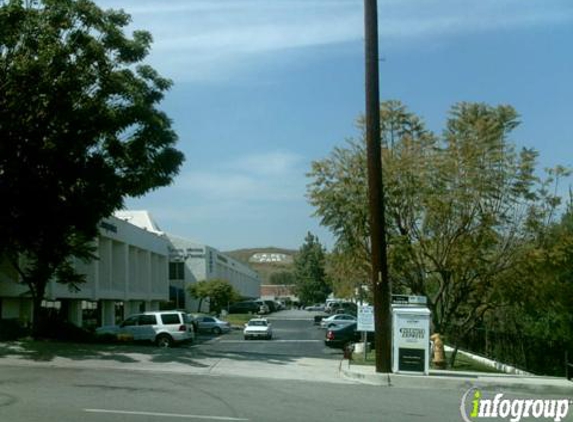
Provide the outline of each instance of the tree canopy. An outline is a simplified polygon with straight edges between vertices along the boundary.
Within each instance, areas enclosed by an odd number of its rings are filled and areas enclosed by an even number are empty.
[[[294,260],[294,274],[296,286],[296,293],[302,303],[323,303],[332,291],[326,278],[325,267],[325,252],[324,248],[320,243],[318,237],[309,232],[305,238],[305,240]]]
[[[198,312],[200,312],[203,300],[209,298],[209,310],[218,314],[222,309],[226,309],[228,305],[240,299],[240,295],[237,291],[227,280],[221,279],[214,279],[210,280],[203,280],[192,284],[187,288],[191,296],[199,300],[198,307]]]
[[[386,197],[390,275],[393,291],[427,296],[434,330],[447,335],[454,344],[478,323],[487,312],[500,304],[500,288],[515,279],[515,271],[522,263],[535,229],[550,217],[559,203],[559,198],[548,190],[535,174],[537,153],[529,149],[517,150],[508,138],[519,124],[518,115],[512,107],[470,103],[455,104],[451,109],[443,133],[439,136],[428,130],[422,120],[396,100],[381,104],[382,156]],[[335,250],[338,280],[359,284],[369,279],[369,232],[365,143],[363,135],[360,139],[350,140],[346,146],[335,148],[329,157],[312,163],[308,196],[323,224],[336,235]],[[358,126],[363,130],[364,124],[361,118]]]
[[[123,32],[131,19],[124,11],[102,10],[89,0],[0,0],[0,194],[4,203],[0,210],[0,253],[5,255],[18,271],[23,282],[28,285],[38,312],[47,282],[55,273],[60,281],[75,286],[82,281],[70,264],[69,257],[74,256],[87,260],[93,258],[90,243],[97,234],[99,221],[121,208],[125,197],[135,197],[171,183],[183,160],[183,154],[174,148],[177,139],[169,117],[157,107],[172,83],[143,62],[149,51],[153,39],[147,31],[135,31],[130,38]]]

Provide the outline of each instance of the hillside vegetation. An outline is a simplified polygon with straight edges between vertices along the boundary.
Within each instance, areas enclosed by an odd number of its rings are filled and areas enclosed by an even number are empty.
[[[247,264],[254,270],[258,272],[261,278],[263,284],[272,284],[271,275],[286,272],[292,272],[294,269],[294,264],[292,262],[254,262],[250,261],[252,256],[259,253],[270,254],[284,254],[293,259],[297,251],[288,249],[273,247],[265,247],[261,248],[255,248],[241,249],[224,252],[227,255],[231,257]]]

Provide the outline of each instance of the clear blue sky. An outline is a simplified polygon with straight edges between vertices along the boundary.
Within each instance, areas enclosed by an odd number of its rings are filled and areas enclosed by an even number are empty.
[[[364,109],[363,0],[96,0],[101,7],[122,8],[133,16],[132,29],[147,29],[154,35],[154,44],[148,62],[175,83],[161,107],[172,117],[186,161],[173,185],[126,203],[130,209],[149,209],[163,230],[204,242],[222,250],[260,246],[299,247],[307,231],[312,231],[330,248],[334,239],[318,222],[305,198],[309,162],[326,157],[335,146],[343,144],[346,138],[356,136],[355,119]],[[379,0],[380,57],[381,99],[399,99],[425,120],[430,128],[440,133],[450,106],[461,100],[513,105],[522,116],[522,124],[512,139],[519,146],[533,147],[540,152],[540,168],[573,164],[573,0]]]

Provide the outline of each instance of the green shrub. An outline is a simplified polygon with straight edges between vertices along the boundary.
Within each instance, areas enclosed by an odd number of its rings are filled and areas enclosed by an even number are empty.
[[[0,341],[7,341],[16,340],[23,337],[29,335],[29,330],[22,325],[18,319],[2,319],[0,322]]]
[[[40,329],[41,337],[60,341],[83,342],[89,342],[93,341],[93,334],[87,330],[77,326],[69,322],[54,318],[49,318],[41,321],[40,324]]]

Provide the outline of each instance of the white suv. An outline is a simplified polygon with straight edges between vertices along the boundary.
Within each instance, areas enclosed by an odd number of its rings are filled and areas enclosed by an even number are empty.
[[[187,341],[192,341],[195,337],[192,324],[186,313],[178,311],[154,311],[131,315],[118,326],[106,326],[96,329],[96,334],[101,335],[127,336],[136,341],[150,341],[154,342],[161,347],[170,347],[175,343]]]

